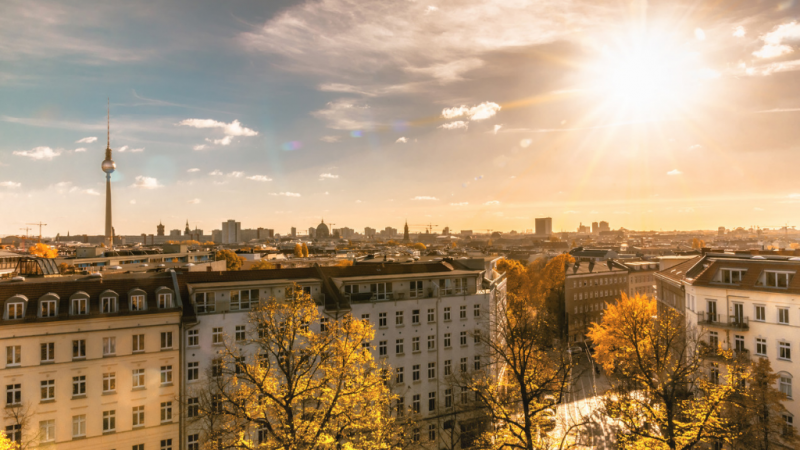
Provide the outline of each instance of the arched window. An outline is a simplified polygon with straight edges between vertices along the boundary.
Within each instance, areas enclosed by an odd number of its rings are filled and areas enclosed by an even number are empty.
[[[76,293],[71,296],[70,301],[70,315],[87,315],[89,312],[89,295],[82,291]]]
[[[779,388],[781,392],[787,396],[787,398],[792,398],[792,375],[787,372],[779,372]]]
[[[118,302],[119,294],[111,290],[107,290],[100,294],[100,312],[103,314],[109,314],[118,312]]]
[[[24,295],[15,295],[15,296],[6,301],[6,307],[4,313],[4,320],[18,320],[24,318],[26,307],[28,300]]]
[[[146,300],[146,293],[142,290],[138,288],[132,290],[128,292],[129,298],[129,307],[130,311],[143,311],[147,309]]]
[[[161,309],[171,308],[174,307],[174,297],[172,289],[165,287],[159,287],[156,291],[158,308]]]
[[[38,316],[42,318],[48,318],[57,317],[58,311],[58,303],[60,298],[57,294],[53,293],[48,293],[41,297],[39,301],[39,309]]]

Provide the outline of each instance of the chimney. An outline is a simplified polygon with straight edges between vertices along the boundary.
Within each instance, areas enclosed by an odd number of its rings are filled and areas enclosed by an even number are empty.
[[[578,261],[576,261],[573,266],[573,274],[577,273],[578,270],[580,266],[580,262]]]
[[[588,268],[590,273],[592,273],[595,263],[594,259],[589,262]]]
[[[605,262],[607,262],[607,266],[609,270],[612,270],[613,263],[611,259],[610,259]]]
[[[701,254],[704,255],[705,255],[711,251],[711,248],[709,247],[703,247],[701,250]]]

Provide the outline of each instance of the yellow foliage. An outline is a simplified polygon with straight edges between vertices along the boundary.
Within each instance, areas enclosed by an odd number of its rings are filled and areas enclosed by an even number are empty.
[[[225,259],[226,263],[226,269],[230,271],[234,271],[240,269],[245,260],[234,252],[230,250],[225,249],[215,252],[215,260],[217,261]]]
[[[306,243],[303,243],[302,246],[302,256],[305,257],[309,257],[309,250]]]
[[[264,260],[263,259],[256,262],[251,266],[251,270],[268,270],[275,269],[278,267],[274,264],[269,262],[270,261]]]
[[[52,259],[58,257],[58,251],[55,249],[45,244],[37,243],[29,248],[29,253],[39,257]]]
[[[353,265],[353,261],[348,259],[345,259],[338,261],[336,264],[337,267],[348,267]]]
[[[0,450],[18,450],[19,446],[16,442],[11,441],[3,431],[0,431]]]
[[[302,245],[298,243],[298,244],[295,245],[294,252],[294,256],[297,257],[303,257]]]
[[[425,244],[417,242],[417,243],[410,244],[408,247],[419,251],[422,252],[426,250],[427,248]]]

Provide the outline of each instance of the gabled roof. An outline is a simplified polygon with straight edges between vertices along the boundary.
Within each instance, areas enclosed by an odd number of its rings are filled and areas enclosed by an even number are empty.
[[[704,257],[702,256],[697,256],[697,257],[690,259],[664,270],[656,273],[657,275],[668,279],[674,282],[679,283],[685,279],[687,275]]]

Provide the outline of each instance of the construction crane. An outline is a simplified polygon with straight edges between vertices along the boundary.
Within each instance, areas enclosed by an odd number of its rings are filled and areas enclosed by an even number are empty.
[[[788,236],[788,231],[790,226],[794,232],[796,226],[791,226],[787,224],[783,225],[775,226],[756,226],[756,229],[760,229],[769,228],[776,230],[778,230],[783,229],[785,233],[785,236]]]
[[[423,227],[426,231],[429,234],[433,232],[433,227],[438,227],[438,225],[435,225],[431,223],[427,224],[417,224],[411,225],[409,226],[419,227]]]
[[[20,230],[24,230],[26,231],[26,235],[25,236],[22,240],[22,246],[23,250],[25,247],[26,249],[25,242],[28,237],[28,234],[31,229],[33,228],[27,227],[24,228],[20,228]]]
[[[38,242],[41,243],[42,235],[42,227],[48,225],[41,222],[37,223],[26,223],[26,225],[34,225],[39,227],[39,238]]]

